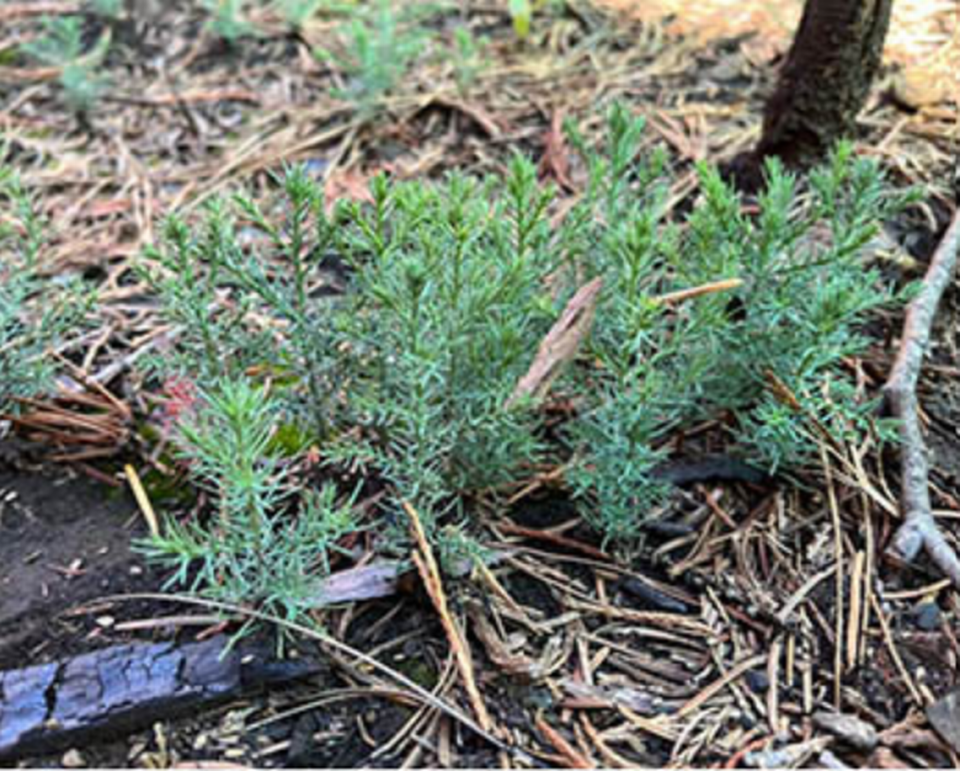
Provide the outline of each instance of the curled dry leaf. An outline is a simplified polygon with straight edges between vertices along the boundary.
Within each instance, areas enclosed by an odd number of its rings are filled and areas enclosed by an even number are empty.
[[[313,607],[386,597],[395,594],[398,590],[399,577],[406,570],[401,563],[394,561],[381,561],[336,572],[323,580],[311,602]]]
[[[572,192],[576,189],[569,175],[569,159],[565,136],[563,130],[563,112],[559,110],[553,113],[550,129],[545,133],[544,144],[544,154],[540,161],[539,170],[541,177],[552,177],[561,186],[565,189]]]
[[[324,188],[324,203],[327,213],[331,213],[337,201],[342,200],[353,201],[363,203],[373,203],[373,199],[369,189],[369,175],[355,168],[348,168],[344,169],[336,169],[328,176]]]
[[[567,304],[559,319],[553,325],[541,343],[534,360],[526,374],[521,378],[505,405],[507,409],[524,397],[544,398],[552,383],[562,370],[576,355],[582,342],[586,337],[591,327],[603,279],[597,278],[580,288]]]

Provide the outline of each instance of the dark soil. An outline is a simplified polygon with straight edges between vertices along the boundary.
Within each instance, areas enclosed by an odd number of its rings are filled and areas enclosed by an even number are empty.
[[[147,534],[133,499],[125,492],[72,473],[63,468],[18,468],[10,464],[0,467],[0,668],[14,668],[49,661],[118,642],[118,636],[109,631],[106,609],[100,616],[99,626],[91,613],[78,615],[75,611],[108,595],[159,590],[163,577],[131,549],[131,540]]]

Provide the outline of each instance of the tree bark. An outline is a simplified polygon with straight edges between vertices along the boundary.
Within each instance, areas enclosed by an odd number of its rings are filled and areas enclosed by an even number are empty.
[[[777,155],[788,167],[803,169],[813,164],[826,155],[837,140],[853,133],[857,115],[865,102],[873,79],[880,66],[884,42],[889,25],[893,0],[806,0],[802,17],[775,90],[765,106],[762,136],[754,150],[734,161],[732,172],[741,186],[756,189],[760,186],[764,158]]]

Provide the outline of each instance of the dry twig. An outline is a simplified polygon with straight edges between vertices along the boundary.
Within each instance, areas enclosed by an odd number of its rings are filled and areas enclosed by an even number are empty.
[[[919,422],[916,389],[923,358],[927,349],[937,308],[941,297],[952,277],[960,243],[960,212],[955,212],[952,222],[936,250],[924,280],[922,290],[910,304],[906,315],[900,349],[892,370],[883,390],[887,405],[894,416],[900,419],[902,493],[901,504],[905,519],[894,538],[889,551],[909,563],[923,547],[934,563],[960,588],[960,560],[933,518],[928,485],[928,460]]]

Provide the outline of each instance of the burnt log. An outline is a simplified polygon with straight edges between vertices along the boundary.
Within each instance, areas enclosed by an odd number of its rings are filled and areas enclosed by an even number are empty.
[[[178,645],[174,642],[125,644],[99,650],[62,661],[0,672],[0,759],[6,761],[27,755],[54,752],[80,742],[110,739],[197,708],[237,696],[253,687],[314,674],[318,667],[306,661],[272,661],[246,647],[229,648],[227,637],[219,636],[203,642]]]

